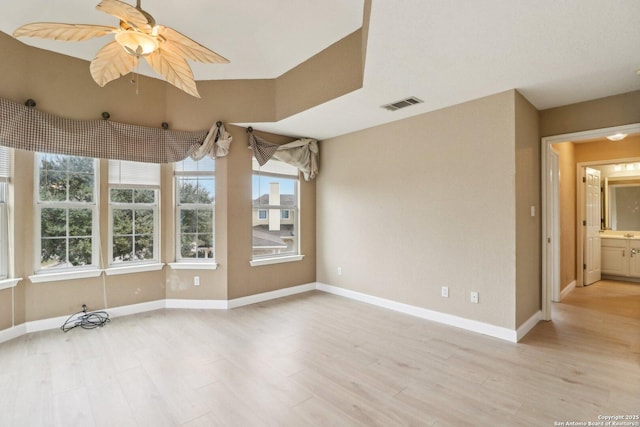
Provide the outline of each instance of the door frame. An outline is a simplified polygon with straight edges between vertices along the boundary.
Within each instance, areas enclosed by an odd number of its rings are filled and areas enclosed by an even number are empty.
[[[619,132],[629,134],[640,133],[640,123],[632,124],[550,136],[541,138],[541,153],[542,223],[542,316],[543,320],[551,320],[551,308],[552,298],[560,293],[559,272],[560,258],[559,241],[560,237],[559,216],[553,214],[559,212],[559,194],[557,190],[558,179],[552,179],[558,176],[558,162],[554,162],[552,158],[553,154],[552,144],[563,142],[571,142],[578,143],[593,139],[602,138]]]

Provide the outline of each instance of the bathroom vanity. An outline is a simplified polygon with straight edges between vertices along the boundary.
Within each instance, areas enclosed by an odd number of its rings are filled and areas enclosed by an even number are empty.
[[[626,237],[623,235],[605,235],[601,235],[601,269],[603,275],[634,278],[640,278],[640,236]]]

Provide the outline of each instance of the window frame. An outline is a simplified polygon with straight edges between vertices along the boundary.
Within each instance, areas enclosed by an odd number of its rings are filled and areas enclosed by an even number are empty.
[[[261,210],[269,211],[271,209],[281,211],[277,218],[289,220],[293,213],[293,251],[278,253],[273,253],[258,255],[254,253],[255,249],[252,242],[252,252],[250,264],[254,266],[272,263],[285,262],[289,260],[302,260],[301,249],[300,222],[300,197],[301,185],[299,170],[296,175],[266,171],[261,170],[260,166],[256,169],[257,162],[254,156],[252,160],[252,187],[251,191],[252,197],[252,211],[256,211],[256,213],[252,213],[252,218],[259,216],[258,212]],[[295,182],[294,189],[294,206],[287,205],[255,204],[256,198],[253,197],[253,179],[256,175],[259,181],[263,177],[268,177],[291,180]],[[268,162],[278,162],[288,166],[285,162],[273,159]],[[282,218],[284,211],[289,211],[288,218]],[[257,194],[258,201],[263,194]],[[254,225],[252,223],[252,240],[253,238],[253,229]],[[267,221],[269,217],[269,213],[267,213]]]
[[[9,222],[9,185],[11,181],[13,169],[13,149],[4,146],[0,146],[0,282],[9,278],[10,271],[9,258],[10,245],[13,243],[10,237]],[[2,286],[0,283],[0,290]]]
[[[0,179],[0,281],[9,278],[9,247],[10,243],[9,228],[9,213],[8,194],[9,180]]]
[[[174,205],[175,223],[175,263],[171,263],[173,269],[180,269],[180,265],[199,264],[204,266],[209,265],[217,266],[216,261],[216,229],[215,225],[216,217],[216,182],[215,163],[216,159],[204,158],[208,161],[213,160],[214,167],[213,170],[176,170],[176,163],[173,164]],[[181,215],[183,210],[210,210],[212,214],[211,241],[212,245],[213,257],[209,258],[197,258],[197,250],[196,257],[192,258],[182,256],[181,244],[182,244]],[[180,178],[187,178],[191,177],[195,178],[202,177],[213,178],[214,195],[212,203],[192,203],[180,204]]]
[[[159,220],[160,190],[157,188],[152,188],[147,186],[135,185],[110,185],[108,189],[109,193],[108,232],[108,239],[109,243],[108,252],[108,268],[120,268],[131,267],[146,264],[154,264],[159,262],[160,256],[160,239]],[[134,211],[134,216],[137,209],[151,209],[153,213],[153,258],[140,260],[115,262],[113,258],[114,232],[113,215],[114,209],[129,209]],[[111,189],[136,190],[150,190],[154,192],[154,203],[135,202],[113,202],[111,199]],[[132,235],[134,239],[133,243],[135,248],[135,238],[136,234],[134,228]],[[135,219],[132,225],[135,226]]]
[[[35,219],[34,271],[36,275],[40,274],[44,275],[48,274],[65,273],[99,269],[100,240],[99,235],[99,209],[100,167],[99,159],[82,156],[76,156],[42,152],[35,152],[34,183]],[[42,209],[62,209],[66,210],[67,224],[69,212],[74,209],[89,209],[91,213],[91,263],[86,265],[48,268],[42,268]],[[92,202],[52,201],[40,200],[40,181],[41,159],[42,155],[49,156],[73,157],[90,159],[93,164],[93,183]],[[64,237],[68,242],[70,238],[68,225],[66,227],[66,233]],[[67,243],[67,256],[70,251]],[[64,172],[69,173],[68,167]]]

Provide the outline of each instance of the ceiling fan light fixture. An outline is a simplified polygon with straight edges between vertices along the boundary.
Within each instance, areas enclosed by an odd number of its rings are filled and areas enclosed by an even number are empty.
[[[138,57],[148,55],[152,53],[159,47],[159,43],[157,37],[144,33],[132,30],[116,32],[115,39],[124,49],[130,55]]]
[[[121,0],[102,0],[95,8],[119,19],[119,27],[99,25],[40,22],[22,25],[13,32],[14,37],[37,37],[65,41],[81,41],[110,34],[115,34],[115,40],[102,47],[90,64],[91,75],[96,83],[102,87],[111,81],[136,70],[141,57],[168,83],[196,98],[200,97],[193,74],[187,60],[205,63],[229,63],[229,60],[214,52],[172,28],[157,24],[154,18],[148,13],[141,9],[140,0],[136,1],[135,7]]]

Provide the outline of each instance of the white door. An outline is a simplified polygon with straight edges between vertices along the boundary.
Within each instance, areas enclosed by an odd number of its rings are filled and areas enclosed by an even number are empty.
[[[601,218],[601,195],[600,172],[599,170],[588,168],[585,168],[585,194],[586,203],[584,229],[585,229],[584,262],[584,285],[589,285],[601,279],[601,244],[600,240]]]

